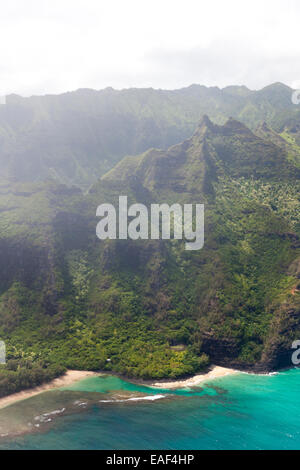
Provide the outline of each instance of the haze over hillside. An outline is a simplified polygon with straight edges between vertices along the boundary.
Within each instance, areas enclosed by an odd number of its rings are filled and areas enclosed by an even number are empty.
[[[128,89],[119,91],[109,88],[99,91],[84,89],[59,95],[34,96],[29,99],[14,95],[7,96],[7,104],[0,107],[0,155],[1,177],[21,181],[38,181],[50,177],[69,185],[75,184],[85,189],[127,155],[136,155],[152,147],[164,149],[189,137],[194,131],[203,114],[208,114],[213,121],[220,124],[225,122],[231,116],[241,121],[254,130],[260,121],[264,121],[275,131],[282,132],[287,128],[292,129],[296,140],[300,145],[299,128],[300,108],[291,102],[292,89],[280,83],[276,83],[255,92],[243,86],[232,86],[221,89],[196,85],[174,91],[147,89]]]
[[[290,363],[292,341],[299,337],[299,258],[300,254],[299,193],[300,155],[296,127],[278,134],[265,123],[253,122],[254,132],[244,124],[232,118],[219,126],[203,115],[193,135],[166,150],[150,149],[138,156],[126,157],[97,181],[85,195],[76,187],[69,188],[53,180],[38,183],[3,181],[0,188],[0,264],[6,267],[0,274],[0,336],[7,341],[9,360],[13,363],[21,357],[29,372],[6,373],[1,391],[12,390],[59,373],[63,368],[112,370],[129,376],[148,378],[177,377],[198,372],[212,363],[259,371],[275,370]],[[181,240],[98,240],[95,235],[97,206],[103,202],[117,204],[120,193],[127,195],[130,203],[205,203],[205,244],[203,250],[187,252]],[[177,94],[211,93],[225,100],[227,92],[193,87]],[[86,91],[63,96],[74,106],[74,98],[79,107],[81,94],[98,96],[97,92]],[[108,94],[110,103],[116,92],[109,90],[99,93],[100,98]],[[129,93],[145,95],[146,91],[119,92],[123,98]],[[152,98],[161,92],[165,100],[169,92],[148,91]],[[28,99],[27,103],[48,99],[50,104],[55,98]],[[225,117],[213,107],[216,117],[222,121]],[[286,91],[285,87],[276,84],[275,91]],[[271,114],[272,118],[282,119],[282,114]],[[227,100],[232,100],[232,89]],[[95,109],[91,98],[90,109]]]

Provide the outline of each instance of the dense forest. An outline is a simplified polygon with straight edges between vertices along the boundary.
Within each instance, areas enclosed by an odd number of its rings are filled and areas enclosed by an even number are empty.
[[[257,371],[269,371],[290,365],[292,342],[300,336],[300,221],[300,167],[299,110],[286,102],[291,89],[277,83],[258,92],[237,87],[221,90],[195,86],[175,92],[137,90],[92,92],[87,90],[61,96],[23,99],[14,96],[6,111],[1,110],[1,155],[7,164],[0,181],[0,308],[0,339],[6,342],[8,363],[0,367],[0,396],[50,380],[68,369],[106,370],[142,379],[186,376],[205,369],[212,363]],[[120,194],[127,195],[130,203],[201,203],[205,204],[205,242],[203,250],[187,252],[182,240],[99,240],[96,236],[96,207],[102,203],[117,203]],[[130,116],[135,113],[139,125],[143,126],[148,112],[166,135],[158,134],[153,122],[132,136]],[[99,124],[100,106],[103,123],[109,124],[103,114],[114,111],[120,118],[110,130],[112,140]],[[70,126],[58,140],[58,126],[67,121]],[[96,113],[92,131],[88,109]],[[119,138],[121,132],[127,138],[128,147]],[[169,131],[176,121],[177,130],[172,136]],[[110,170],[103,175],[103,160]],[[70,131],[76,131],[76,140],[70,138]],[[209,115],[198,119],[203,110]],[[100,140],[94,142],[90,131]],[[55,114],[55,125],[50,121]],[[227,118],[236,115],[240,119]]]

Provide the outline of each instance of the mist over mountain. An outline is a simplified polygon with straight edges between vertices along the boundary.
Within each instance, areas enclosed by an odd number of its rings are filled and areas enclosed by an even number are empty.
[[[97,370],[102,369],[142,378],[178,377],[197,372],[213,363],[257,371],[271,371],[290,364],[292,342],[300,336],[299,264],[300,248],[299,199],[300,153],[298,144],[297,109],[289,102],[291,89],[278,84],[255,93],[239,87],[222,90],[194,86],[174,92],[131,90],[119,92],[108,90],[101,92],[83,91],[58,97],[15,99],[23,103],[35,103],[35,107],[24,106],[24,114],[15,126],[24,133],[25,113],[34,121],[33,114],[41,116],[45,109],[40,103],[48,102],[49,127],[46,126],[46,113],[38,125],[45,125],[42,139],[48,137],[51,130],[61,128],[62,141],[76,143],[86,129],[102,144],[107,136],[102,129],[111,130],[111,145],[121,145],[119,135],[105,119],[97,121],[99,102],[117,116],[123,108],[143,126],[146,110],[158,124],[164,115],[166,132],[179,122],[186,133],[190,127],[195,127],[188,137],[164,150],[149,148],[140,155],[114,158],[115,166],[104,175],[94,167],[87,181],[97,180],[84,195],[79,188],[61,184],[56,172],[55,178],[37,182],[34,174],[29,171],[26,178],[18,165],[23,181],[3,179],[0,189],[0,263],[5,267],[0,276],[0,334],[8,343],[8,356],[11,361],[26,358],[35,367],[42,360],[46,368],[59,373],[61,367]],[[96,209],[100,203],[112,203],[117,207],[119,194],[127,195],[129,203],[201,203],[205,204],[205,244],[203,250],[187,252],[182,240],[97,240],[95,232],[97,222]],[[102,165],[101,155],[86,150],[89,164]],[[89,96],[89,118],[79,119],[85,98]],[[194,107],[199,98],[199,107],[210,107],[210,112],[199,119]],[[237,114],[246,121],[251,119],[251,127],[233,117],[226,119],[225,109],[233,116],[234,103]],[[67,127],[63,133],[62,115],[76,133],[71,140]],[[144,134],[133,126],[135,139]],[[67,103],[61,109],[58,104],[63,98]],[[79,183],[73,175],[69,174],[70,182]],[[93,121],[96,128],[82,126]],[[67,163],[71,157],[64,154],[62,160]],[[123,129],[125,139],[133,135]],[[56,163],[63,153],[56,152]],[[245,112],[250,107],[256,114]]]
[[[196,85],[174,91],[147,89],[129,89],[120,91],[109,88],[99,91],[84,89],[60,95],[35,96],[27,99],[16,95],[7,96],[7,105],[0,106],[0,154],[1,176],[18,181],[39,181],[50,177],[68,185],[77,184],[85,190],[100,176],[109,170],[126,155],[137,155],[151,148],[165,149],[189,137],[195,130],[202,116],[206,113],[216,124],[224,124],[229,117],[235,118],[254,130],[260,121],[264,121],[277,132],[283,132],[287,125],[294,130],[300,145],[298,124],[300,113],[299,108],[291,102],[292,90],[279,82],[257,91],[252,91],[243,86],[231,86],[223,89]]]

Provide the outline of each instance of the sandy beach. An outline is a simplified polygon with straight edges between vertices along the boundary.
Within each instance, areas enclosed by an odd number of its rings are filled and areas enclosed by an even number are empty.
[[[26,399],[47,391],[71,385],[78,381],[82,380],[89,377],[104,375],[99,372],[85,371],[68,370],[64,375],[49,382],[31,389],[26,390],[1,398],[0,399],[0,409],[1,409],[19,401]],[[157,382],[149,384],[147,385],[158,388],[167,388],[172,389],[186,387],[191,387],[199,384],[199,383],[237,373],[238,371],[231,369],[218,366],[213,366],[211,370],[204,374],[194,376],[184,380]]]
[[[102,374],[100,373],[88,371],[84,371],[68,370],[63,376],[59,377],[48,383],[26,390],[7,396],[0,398],[0,409],[10,405],[14,403],[34,396],[46,391],[71,385],[76,382],[92,376],[98,376]]]
[[[170,389],[186,387],[190,387],[198,385],[200,383],[204,382],[229,375],[231,375],[240,372],[233,369],[217,366],[213,366],[211,370],[204,374],[200,374],[184,380],[171,381],[161,382],[154,382],[151,386],[159,388],[168,388]]]

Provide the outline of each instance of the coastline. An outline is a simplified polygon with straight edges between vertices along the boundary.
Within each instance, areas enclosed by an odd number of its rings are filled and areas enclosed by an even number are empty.
[[[4,397],[0,398],[0,410],[10,405],[23,400],[27,399],[44,392],[58,388],[65,387],[73,384],[79,381],[89,377],[103,375],[99,372],[68,370],[65,374],[49,382],[30,389],[24,390]]]
[[[152,383],[151,386],[157,388],[167,388],[172,389],[186,387],[190,387],[195,386],[201,383],[230,375],[242,372],[237,370],[223,367],[219,366],[213,366],[209,372],[203,374],[199,374],[189,378],[182,380],[159,382]]]
[[[0,398],[0,410],[17,402],[22,401],[47,391],[69,386],[86,378],[104,375],[116,375],[114,374],[100,372],[68,370],[65,374],[49,382],[33,388]],[[240,371],[219,366],[214,366],[206,373],[197,375],[187,378],[187,379],[151,382],[139,381],[133,379],[132,382],[139,383],[151,387],[160,389],[164,388],[168,389],[172,389],[196,386],[200,383],[212,380],[229,375],[239,373]],[[130,380],[130,379],[123,377],[124,380]]]

